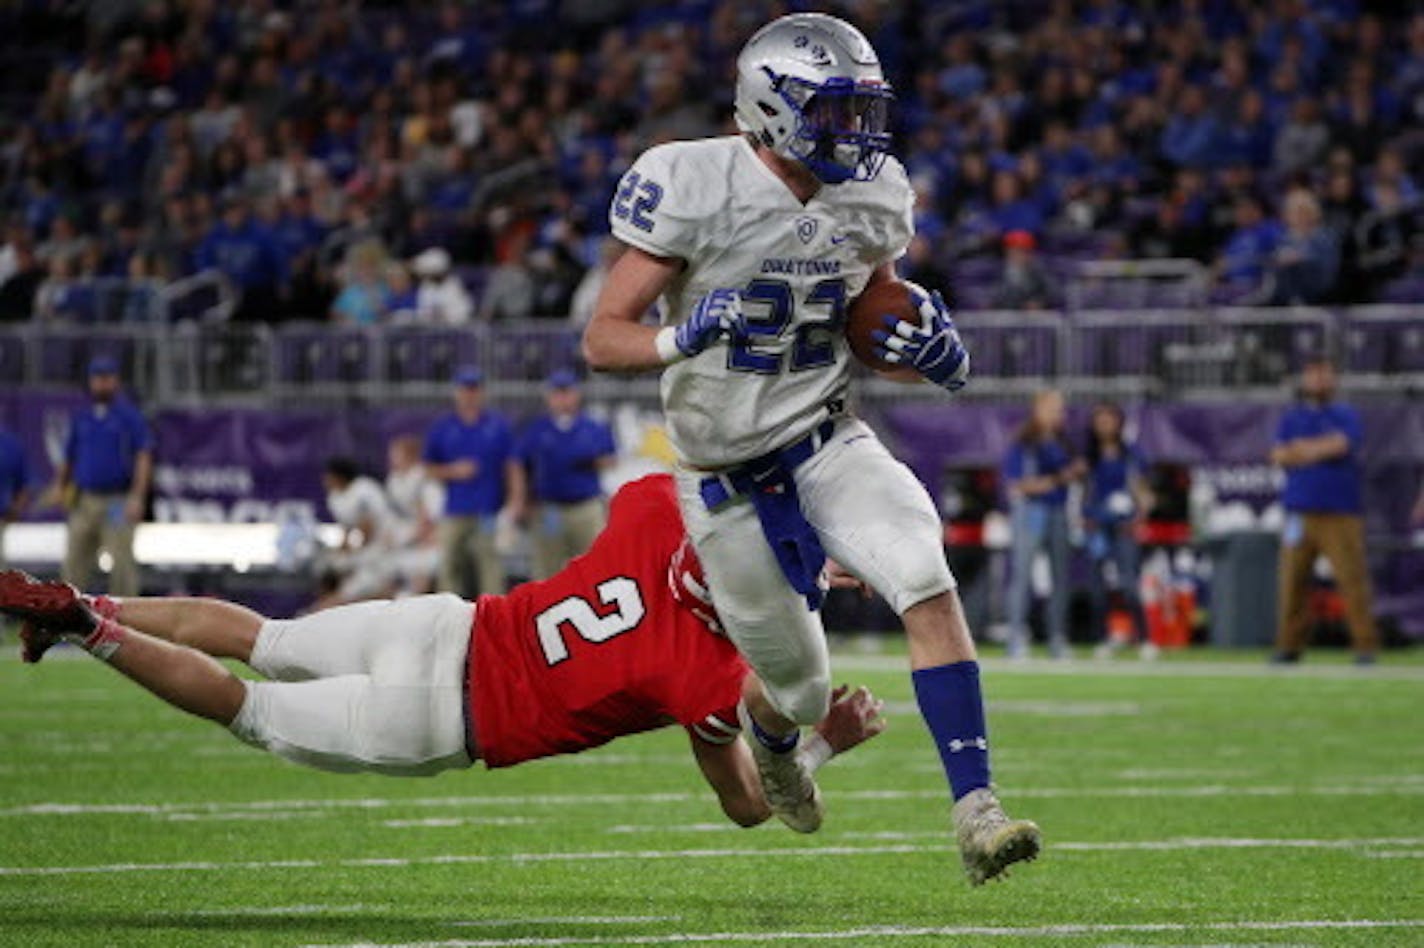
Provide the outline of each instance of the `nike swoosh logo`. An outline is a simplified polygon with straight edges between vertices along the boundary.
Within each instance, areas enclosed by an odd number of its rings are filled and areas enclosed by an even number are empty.
[[[839,245],[847,240],[847,236],[841,235],[843,236],[832,236],[830,242],[834,245]]]

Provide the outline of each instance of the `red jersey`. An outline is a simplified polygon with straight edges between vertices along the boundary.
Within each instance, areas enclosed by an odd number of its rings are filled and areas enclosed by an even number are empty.
[[[626,485],[612,499],[608,525],[587,552],[550,579],[522,585],[506,596],[481,596],[477,603],[467,668],[468,712],[481,757],[490,768],[595,747],[617,737],[679,723],[705,739],[723,742],[736,736],[736,710],[746,666],[732,644],[676,600],[669,580],[670,564],[685,535],[671,477],[657,474]]]

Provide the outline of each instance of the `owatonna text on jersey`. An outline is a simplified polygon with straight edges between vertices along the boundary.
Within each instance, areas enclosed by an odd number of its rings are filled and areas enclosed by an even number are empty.
[[[760,159],[742,135],[660,145],[643,154],[622,179],[609,212],[615,237],[656,256],[680,258],[688,263],[662,296],[663,323],[680,324],[704,295],[718,288],[740,288],[750,339],[727,346],[726,358],[689,359],[666,369],[661,380],[670,434],[683,462],[700,467],[721,467],[757,456],[811,431],[826,416],[825,405],[845,397],[849,379],[848,349],[842,330],[847,304],[861,293],[875,268],[902,255],[913,234],[913,194],[902,165],[890,156],[876,179],[849,187],[825,187],[803,205]]]

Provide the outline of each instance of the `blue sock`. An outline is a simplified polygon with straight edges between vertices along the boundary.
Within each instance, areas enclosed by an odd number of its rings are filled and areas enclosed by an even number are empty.
[[[936,743],[955,801],[974,790],[990,786],[990,775],[987,735],[978,664],[974,661],[963,661],[914,671],[912,677],[922,716]]]
[[[778,737],[764,730],[760,724],[747,712],[747,719],[750,723],[755,737],[763,746],[775,753],[781,754],[790,752],[797,747],[800,735],[799,728],[784,737]]]

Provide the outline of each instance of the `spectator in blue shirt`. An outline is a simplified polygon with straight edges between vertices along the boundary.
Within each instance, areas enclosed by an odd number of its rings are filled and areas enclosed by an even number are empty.
[[[6,564],[4,535],[6,526],[23,515],[30,498],[31,473],[22,446],[16,436],[0,428],[0,569],[4,569]]]
[[[556,370],[547,379],[545,395],[546,413],[530,421],[524,430],[516,453],[528,470],[533,507],[535,574],[540,579],[553,575],[572,558],[585,553],[606,522],[606,505],[598,473],[614,464],[616,448],[610,427],[582,411],[582,397],[576,376],[569,370]]]
[[[1028,615],[1032,595],[1031,576],[1035,556],[1042,550],[1048,558],[1052,583],[1047,618],[1050,652],[1054,658],[1069,658],[1067,627],[1069,536],[1066,509],[1067,485],[1079,475],[1079,468],[1072,460],[1064,436],[1066,408],[1062,394],[1055,390],[1044,390],[1035,395],[1030,414],[1010,449],[1004,463],[1004,476],[1010,496],[1012,531],[1008,653],[1011,658],[1027,658],[1029,642]]]
[[[1320,205],[1309,189],[1299,188],[1287,194],[1284,207],[1285,230],[1271,260],[1272,292],[1270,302],[1279,305],[1319,304],[1325,300],[1334,288],[1340,265],[1339,247],[1336,238],[1324,225]]]
[[[524,520],[527,492],[525,470],[515,457],[512,429],[504,416],[484,409],[483,373],[473,366],[464,366],[455,374],[454,411],[438,419],[427,433],[423,456],[429,475],[445,484],[445,506],[439,534],[441,552],[440,589],[469,598],[479,594],[503,594],[507,582],[496,539],[497,519],[511,525]],[[469,581],[471,570],[478,572],[478,590]]]
[[[1207,109],[1204,93],[1199,86],[1187,86],[1182,92],[1178,100],[1176,112],[1168,122],[1162,133],[1160,144],[1161,154],[1172,164],[1185,167],[1204,168],[1212,166],[1218,160],[1217,147],[1220,131],[1217,121]]]
[[[1130,613],[1136,640],[1142,644],[1144,658],[1155,653],[1147,637],[1146,623],[1139,596],[1139,551],[1132,527],[1149,505],[1144,466],[1140,452],[1124,435],[1125,416],[1118,404],[1105,401],[1094,408],[1085,449],[1085,484],[1083,508],[1088,550],[1093,563],[1092,586],[1095,615],[1102,638],[1096,654],[1104,658],[1131,642],[1131,636],[1114,635],[1109,622],[1109,608],[1114,599]]]
[[[64,579],[82,589],[89,589],[92,571],[101,549],[108,552],[113,562],[109,584],[110,595],[131,596],[139,594],[138,568],[133,552],[134,527],[142,520],[152,473],[152,444],[148,427],[140,411],[121,393],[117,360],[101,355],[90,362],[88,374],[89,404],[73,412],[58,483],[69,509]]]
[[[1343,600],[1357,664],[1373,664],[1378,648],[1364,544],[1359,453],[1363,430],[1355,409],[1335,401],[1336,373],[1330,360],[1318,357],[1303,367],[1299,403],[1282,415],[1270,460],[1286,470],[1282,500],[1286,515],[1282,536],[1279,585],[1279,620],[1275,663],[1297,663],[1304,648],[1309,617],[1308,600],[1317,556],[1324,556],[1330,564],[1337,588]]]
[[[224,207],[222,217],[198,246],[195,255],[196,269],[218,269],[240,289],[241,300],[233,318],[250,321],[270,321],[275,317],[280,292],[286,280],[286,266],[277,243],[267,231],[251,218],[245,204],[230,198]]]
[[[1223,289],[1234,297],[1243,297],[1260,291],[1270,259],[1281,239],[1282,231],[1279,223],[1265,217],[1258,199],[1244,194],[1236,203],[1236,229],[1229,237],[1217,264],[1218,275]]]

